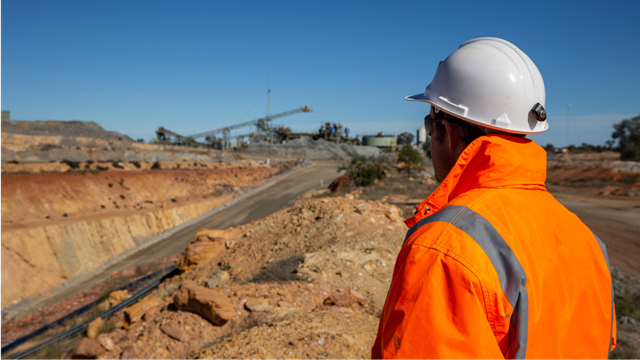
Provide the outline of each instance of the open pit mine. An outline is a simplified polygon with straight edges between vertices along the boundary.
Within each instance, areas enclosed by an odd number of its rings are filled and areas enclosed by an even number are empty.
[[[182,148],[138,143],[120,134],[105,131],[95,123],[71,122],[38,122],[2,121],[2,309],[47,293],[79,276],[88,274],[143,246],[148,246],[159,234],[198,217],[289,169],[292,165],[284,162],[273,166],[250,160],[237,159],[220,151]]]

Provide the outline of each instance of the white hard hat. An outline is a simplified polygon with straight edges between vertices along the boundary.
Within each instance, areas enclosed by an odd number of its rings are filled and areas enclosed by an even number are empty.
[[[437,109],[466,121],[490,128],[518,134],[535,134],[545,132],[549,127],[546,121],[544,82],[538,69],[528,56],[513,44],[502,39],[485,37],[474,39],[464,43],[440,64],[432,81],[427,87],[424,93],[406,97],[405,100],[427,102]]]

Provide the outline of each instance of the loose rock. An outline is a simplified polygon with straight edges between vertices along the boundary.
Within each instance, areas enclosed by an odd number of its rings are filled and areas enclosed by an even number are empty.
[[[142,318],[145,314],[157,311],[161,307],[166,304],[163,300],[157,297],[156,297],[137,303],[128,308],[124,310],[124,318],[123,325],[126,330],[131,324],[132,324]]]
[[[197,286],[193,281],[185,281],[182,285],[180,289],[174,297],[174,303],[178,309],[195,313],[206,319],[215,325],[223,325],[228,321],[233,318],[234,314],[233,304],[224,294],[216,290],[206,288]]]
[[[68,354],[71,359],[95,359],[106,351],[95,341],[87,338],[84,338],[74,346]]]
[[[134,359],[138,357],[137,354],[137,346],[135,345],[130,345],[126,347],[125,347],[122,352],[120,356],[120,359]]]
[[[230,274],[226,271],[218,271],[211,276],[207,283],[207,287],[211,289],[215,288],[218,285],[227,281],[230,279]]]
[[[224,253],[226,249],[225,240],[222,238],[216,238],[212,239],[202,236],[195,238],[198,240],[189,244],[184,252],[184,254],[178,264],[179,268],[184,271],[194,265],[208,261]],[[198,239],[204,238],[209,240],[201,241]]]
[[[99,334],[100,330],[104,329],[104,323],[103,318],[99,317],[90,322],[90,323],[87,328],[87,329],[86,333],[88,338],[93,340],[97,338]]]
[[[114,345],[113,341],[108,335],[104,334],[100,335],[97,340],[100,345],[107,351],[112,351],[114,347]]]
[[[112,307],[120,303],[128,298],[129,298],[129,294],[127,290],[118,290],[120,291],[115,291],[110,294],[107,300],[110,306],[111,307]]]
[[[189,337],[183,332],[179,329],[173,325],[169,323],[168,323],[161,326],[160,330],[168,336],[176,340],[183,342],[189,341]]]
[[[249,311],[254,312],[270,312],[271,308],[267,299],[261,298],[252,298],[247,300],[245,304],[245,306]]]

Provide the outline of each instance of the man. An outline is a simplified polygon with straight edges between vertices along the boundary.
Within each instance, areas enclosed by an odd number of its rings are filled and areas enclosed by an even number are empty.
[[[547,131],[544,83],[536,66],[520,49],[506,41],[494,38],[479,38],[464,43],[440,65],[425,93],[406,98],[431,104],[431,110],[425,121],[431,141],[433,167],[440,185],[417,209],[415,216],[405,221],[410,228],[396,261],[392,282],[380,319],[378,334],[372,349],[372,358],[605,358],[615,346],[615,318],[610,270],[605,246],[576,216],[561,205],[546,190],[546,151],[524,136]]]

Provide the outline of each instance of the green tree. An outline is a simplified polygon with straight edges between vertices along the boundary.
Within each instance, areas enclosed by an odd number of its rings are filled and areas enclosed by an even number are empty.
[[[408,132],[405,132],[398,135],[397,140],[397,144],[398,146],[412,143],[415,137],[414,135]]]
[[[640,161],[640,115],[633,118],[624,120],[617,124],[612,125],[615,130],[611,137],[618,142],[617,150],[621,153],[621,160],[631,160]]]
[[[545,146],[545,150],[550,153],[551,153],[555,151],[555,148],[553,144],[550,143]]]
[[[411,176],[410,175],[413,170],[419,171],[423,169],[422,166],[422,159],[419,152],[413,146],[409,144],[405,144],[400,150],[398,157],[397,163],[402,165],[397,167],[400,172],[404,171],[407,172],[407,176]]]
[[[344,170],[349,174],[349,178],[358,186],[368,186],[374,183],[375,180],[382,180],[387,176],[387,172],[392,168],[386,156],[382,155],[383,156],[375,157],[355,156],[350,161],[339,168],[338,171]]]

